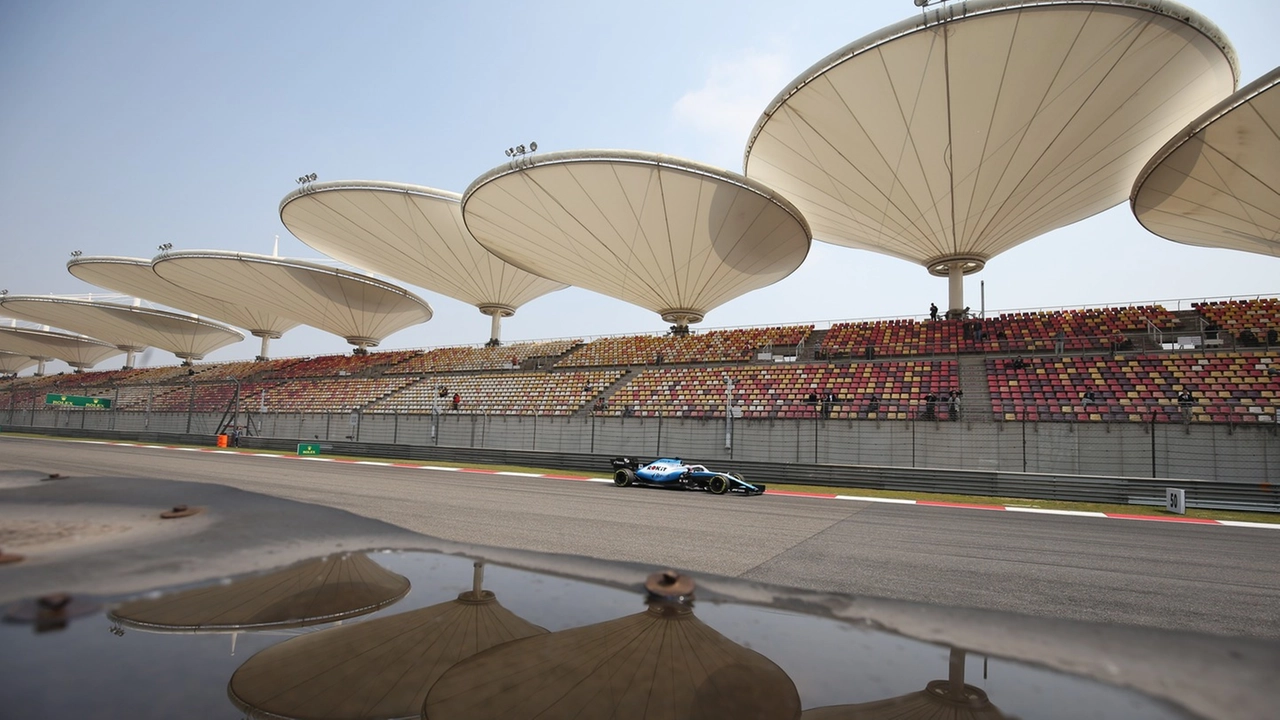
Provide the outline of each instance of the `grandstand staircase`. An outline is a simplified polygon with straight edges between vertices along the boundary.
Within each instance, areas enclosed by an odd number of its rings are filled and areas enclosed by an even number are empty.
[[[549,370],[557,365],[560,361],[564,359],[586,344],[582,342],[577,342],[564,352],[557,356],[539,356],[526,358],[521,365],[520,371],[528,371]]]
[[[817,350],[821,347],[829,330],[817,330],[813,330],[805,341],[803,355],[796,359],[800,362],[812,361],[816,359]]]
[[[360,412],[364,412],[375,405],[395,394],[407,389],[420,382],[431,382],[432,378],[427,377],[413,382],[407,383],[397,388],[388,391],[376,397],[370,401],[362,405],[357,408]]]
[[[980,355],[960,355],[957,361],[957,372],[960,388],[963,393],[961,408],[961,418],[966,421],[993,422],[991,396],[987,381],[986,358]]]
[[[597,399],[602,399],[610,402],[614,394],[638,375],[642,369],[628,368],[626,372],[616,381],[612,384],[593,397],[581,408],[574,413],[574,417],[590,417]]]

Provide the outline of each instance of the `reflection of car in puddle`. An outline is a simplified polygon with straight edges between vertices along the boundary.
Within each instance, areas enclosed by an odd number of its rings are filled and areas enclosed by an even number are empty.
[[[753,596],[760,606],[727,598],[719,580],[701,592],[695,615],[692,579],[673,573],[651,575],[643,595],[629,589],[427,552],[336,555],[287,568],[120,603],[108,614],[120,636],[112,639],[92,618],[73,622],[61,631],[58,648],[20,626],[0,627],[7,658],[21,658],[25,681],[11,685],[10,699],[47,716],[92,716],[96,707],[127,717],[218,716],[232,703],[249,717],[366,718],[780,718],[949,717],[1188,717],[1164,702],[1094,681],[924,642],[834,618],[823,604],[777,587]],[[98,689],[80,695],[47,693],[48,674],[26,670],[41,667],[51,651],[59,658],[58,684]],[[238,633],[242,658],[215,641],[209,632]],[[629,567],[611,577],[634,576]],[[949,664],[949,680],[936,679]]]

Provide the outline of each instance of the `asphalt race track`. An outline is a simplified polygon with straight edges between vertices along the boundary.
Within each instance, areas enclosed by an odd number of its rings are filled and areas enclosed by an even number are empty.
[[[331,506],[453,541],[636,562],[824,591],[1000,610],[1043,616],[1276,638],[1280,631],[1280,530],[995,512],[958,508],[907,506],[791,496],[734,497],[554,479],[317,462],[305,460],[0,437],[0,468],[57,472],[77,477],[129,476],[216,483],[284,498]]]

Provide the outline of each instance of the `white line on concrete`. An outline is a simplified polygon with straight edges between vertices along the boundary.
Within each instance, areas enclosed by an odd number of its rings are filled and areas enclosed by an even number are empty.
[[[1223,525],[1237,527],[1247,527],[1273,529],[1280,529],[1280,524],[1276,523],[1261,523],[1245,521],[1217,520],[1218,524]]]
[[[1084,517],[1107,517],[1106,513],[1091,511],[1077,511],[1054,509],[1035,508],[1016,506],[1005,506],[1005,509],[1010,512],[1021,512],[1039,514],[1062,515]]]
[[[889,498],[872,497],[845,495],[835,495],[836,499],[895,504],[916,504],[916,500],[907,499]]]

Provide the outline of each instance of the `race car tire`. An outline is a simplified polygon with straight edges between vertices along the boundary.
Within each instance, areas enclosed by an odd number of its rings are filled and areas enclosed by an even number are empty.
[[[723,475],[716,475],[707,480],[707,489],[710,493],[720,495],[727,493],[730,488],[730,482],[729,478]]]
[[[617,487],[627,487],[633,484],[635,477],[634,472],[628,468],[619,468],[614,475],[614,482]]]

